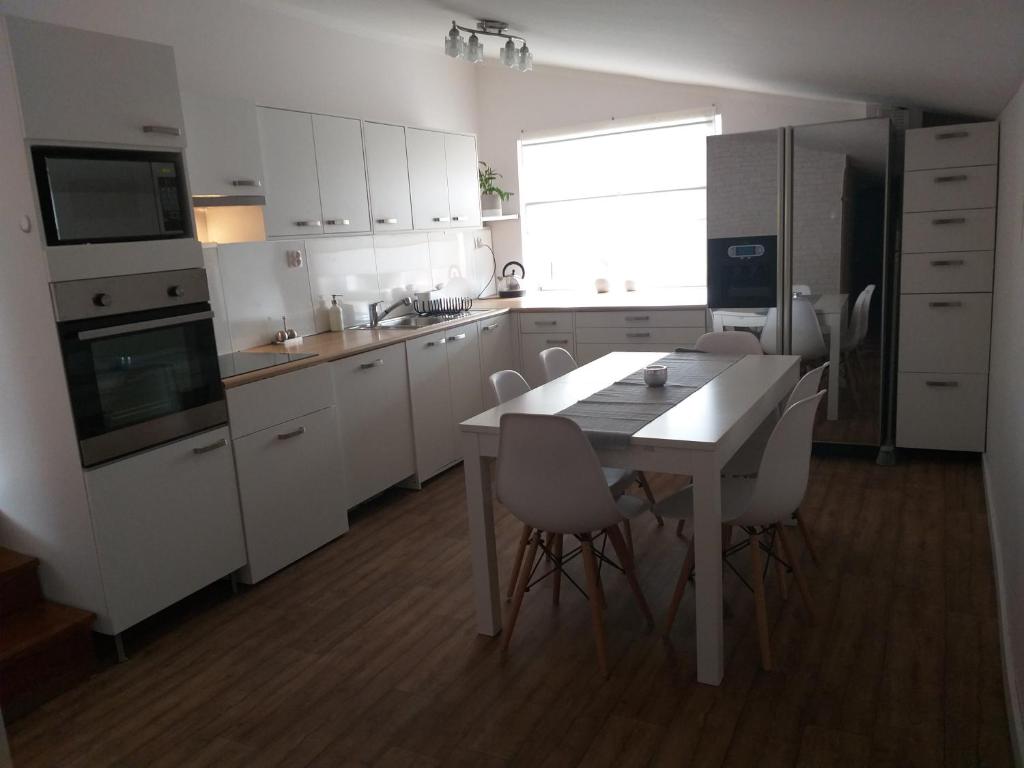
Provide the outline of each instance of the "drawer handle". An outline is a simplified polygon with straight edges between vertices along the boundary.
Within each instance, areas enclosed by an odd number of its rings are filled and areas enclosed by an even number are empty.
[[[533,321],[535,326],[546,326],[544,327],[556,326],[558,321],[552,320],[550,321]]]
[[[483,331],[492,331],[498,328],[498,323],[495,323],[490,325],[484,326],[482,328]]]
[[[944,388],[954,388],[959,386],[959,382],[947,380],[926,380],[925,383],[927,387]]]
[[[381,218],[374,220],[378,224],[387,224],[394,225],[399,223],[397,218],[391,217]]]
[[[300,220],[294,222],[294,225],[298,227],[316,227],[321,226],[321,220]]]
[[[226,446],[228,442],[223,438],[222,438],[214,442],[205,446],[193,448],[193,454],[200,455],[213,451]]]
[[[438,223],[446,223],[450,221],[450,217],[433,217],[433,222]]]
[[[424,347],[433,347],[443,345],[446,343],[446,339],[438,339],[440,340],[427,342]]]
[[[938,267],[955,266],[961,266],[965,263],[964,259],[935,259],[930,261],[930,265]]]
[[[371,362],[365,363],[360,364],[360,369],[365,370],[373,368],[382,366],[384,363],[384,359],[378,358]]]
[[[969,131],[963,130],[955,131],[940,133],[935,134],[935,140],[943,140],[965,138],[970,135]]]
[[[962,301],[932,301],[927,303],[930,308],[957,308],[962,307]]]
[[[954,175],[940,176],[934,178],[934,183],[944,183],[966,181],[969,177],[965,174],[958,174]]]
[[[940,225],[963,224],[967,221],[965,217],[952,217],[948,218],[939,218],[931,220],[933,225]]]
[[[281,433],[276,436],[278,440],[285,440],[293,438],[301,435],[305,433],[306,429],[303,425],[296,428],[296,429],[286,433]]]
[[[467,335],[466,333],[462,333],[456,335],[447,337],[447,342],[452,342],[466,339]]]
[[[634,332],[630,333],[626,333],[626,338],[649,338],[651,334],[648,332]]]
[[[546,344],[568,344],[570,340],[566,339],[546,339]]]
[[[331,226],[350,226],[351,223],[349,219],[326,219],[324,224]]]
[[[626,316],[625,319],[627,321],[650,321],[650,315],[636,315],[634,316]]]
[[[458,215],[453,215],[450,219],[454,222],[460,221],[464,218],[463,217]]]
[[[247,178],[240,178],[231,180],[231,185],[237,187],[261,187],[262,183],[259,179]]]
[[[157,125],[142,125],[142,132],[150,134],[157,134],[171,136],[182,136],[182,130],[180,127]]]

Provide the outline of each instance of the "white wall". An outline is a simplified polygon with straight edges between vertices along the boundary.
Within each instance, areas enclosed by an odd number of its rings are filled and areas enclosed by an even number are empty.
[[[1024,398],[1021,394],[1021,383],[1024,379],[1024,203],[1024,88],[1023,84],[1000,118],[999,196],[992,328],[987,451],[984,457],[988,506],[1001,609],[1004,661],[1008,674],[1008,691],[1016,717],[1015,744],[1020,759],[1024,761],[1024,711],[1024,547],[1024,415]]]
[[[44,21],[173,45],[181,90],[220,95],[229,95],[268,105],[462,132],[476,132],[475,72],[472,66],[440,55],[440,51],[416,50],[381,41],[362,38],[237,0],[75,0],[71,2],[39,2],[35,0],[0,0],[0,12]]]
[[[0,545],[38,557],[44,592],[49,598],[94,610],[102,608],[103,594],[77,445],[47,285],[47,268],[33,220],[33,232],[23,233],[20,227],[22,216],[35,217],[5,24],[0,18],[0,180],[0,240],[4,262],[0,279],[0,418]]]
[[[678,84],[562,68],[540,66],[528,74],[509,70],[492,61],[478,67],[478,140],[480,157],[504,175],[505,189],[516,190],[516,140],[525,132],[548,130],[637,116],[689,110],[715,105],[721,114],[723,133],[733,133],[812,123],[866,117],[866,105],[861,102],[831,101],[770,95],[726,89]],[[520,233],[517,221],[492,225],[499,264],[521,257]],[[514,197],[504,205],[507,212],[518,211],[518,198]]]

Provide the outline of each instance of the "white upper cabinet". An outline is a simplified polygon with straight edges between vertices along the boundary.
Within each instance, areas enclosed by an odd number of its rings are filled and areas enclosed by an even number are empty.
[[[10,17],[6,18],[21,101],[26,136],[30,139],[178,148],[186,144],[173,49],[169,46]]]
[[[364,126],[365,153],[370,196],[372,227],[374,232],[412,230],[412,212],[410,202],[410,187],[406,151],[405,128],[394,125],[366,122]]]
[[[187,161],[191,195],[199,196],[263,195],[263,171],[256,106],[244,100],[209,96],[196,93],[182,92],[181,97],[188,139]]]
[[[323,233],[323,228],[311,114],[261,107],[258,112],[267,204],[264,217],[268,236],[300,236]]]
[[[453,226],[477,227],[481,225],[479,181],[477,172],[478,162],[476,139],[472,136],[456,134],[444,134],[444,140],[450,215]]]
[[[312,116],[316,163],[324,232],[330,234],[365,233],[370,231],[370,219],[361,125],[359,120],[316,114]]]
[[[408,154],[408,171],[414,227],[419,230],[448,228],[451,224],[451,214],[449,210],[449,194],[445,153],[445,135],[438,132],[409,128],[405,131]]]

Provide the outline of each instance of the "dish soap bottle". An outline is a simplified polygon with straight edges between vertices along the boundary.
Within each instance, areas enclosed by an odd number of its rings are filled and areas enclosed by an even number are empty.
[[[332,301],[329,310],[329,327],[331,331],[340,331],[343,329],[342,310],[338,303],[337,298],[342,294],[332,294]]]

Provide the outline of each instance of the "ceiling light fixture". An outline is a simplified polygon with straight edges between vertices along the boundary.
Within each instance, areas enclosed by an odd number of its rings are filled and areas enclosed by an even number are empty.
[[[445,38],[444,45],[445,54],[449,57],[463,59],[472,63],[481,63],[484,58],[484,47],[477,35],[483,35],[504,38],[506,42],[499,52],[498,60],[505,66],[524,72],[531,71],[533,67],[533,54],[529,49],[524,38],[508,33],[509,25],[504,22],[492,20],[479,20],[475,29],[458,25],[453,19],[451,29]],[[461,36],[462,31],[470,34],[468,42]],[[521,44],[517,51],[516,40]]]

